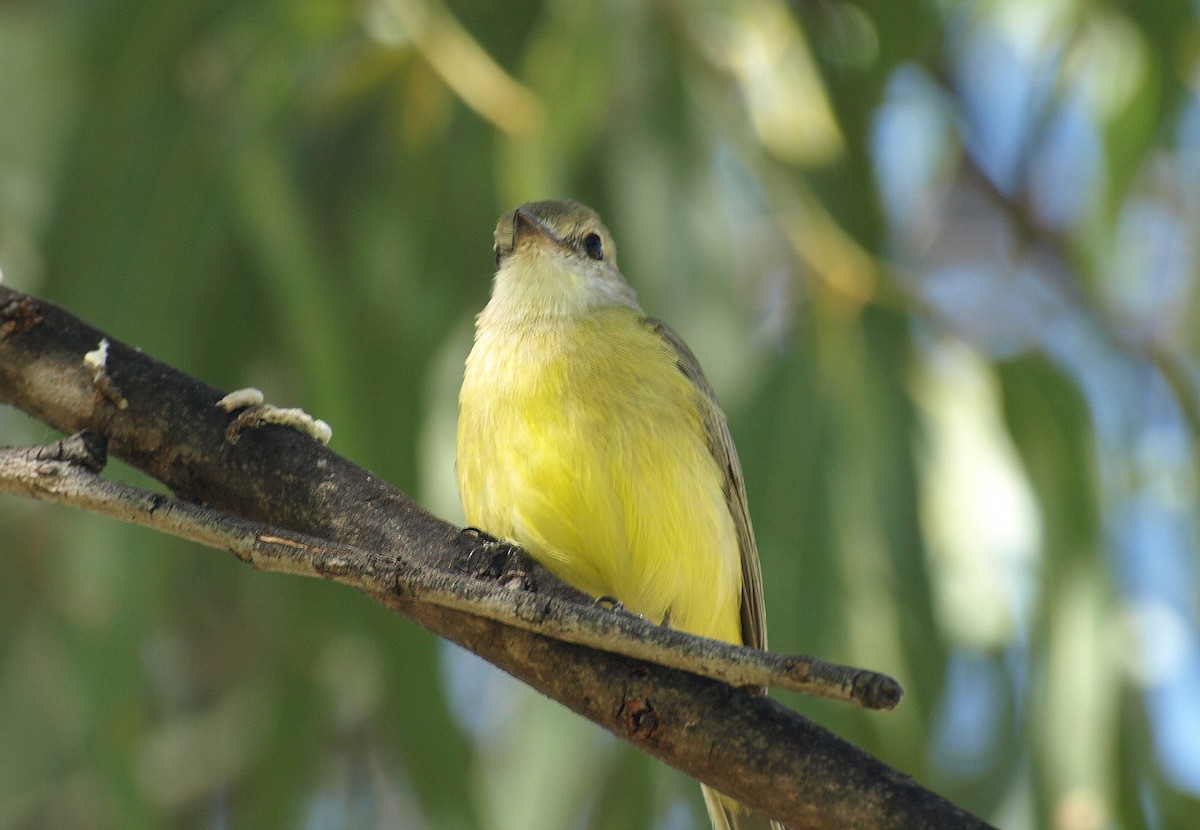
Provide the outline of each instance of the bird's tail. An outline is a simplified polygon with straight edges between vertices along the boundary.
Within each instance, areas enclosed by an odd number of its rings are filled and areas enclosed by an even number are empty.
[[[758,813],[751,811],[706,785],[700,785],[713,830],[788,830],[783,825]]]

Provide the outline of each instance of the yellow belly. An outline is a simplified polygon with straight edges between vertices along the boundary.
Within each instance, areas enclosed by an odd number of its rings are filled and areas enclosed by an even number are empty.
[[[705,442],[702,408],[713,404],[678,369],[674,352],[631,310],[609,308],[569,321],[494,325],[480,330],[468,363],[460,400],[457,470],[460,494],[468,523],[519,544],[564,580],[595,596],[614,595],[630,610],[678,629],[731,642],[740,642],[741,563],[736,534],[722,488],[723,478]]]

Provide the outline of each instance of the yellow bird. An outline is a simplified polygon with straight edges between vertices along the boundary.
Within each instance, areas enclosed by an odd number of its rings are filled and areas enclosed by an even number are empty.
[[[500,218],[494,237],[496,272],[490,301],[479,315],[460,395],[456,467],[460,496],[468,523],[521,546],[563,580],[595,596],[613,596],[631,611],[684,632],[766,649],[766,626],[759,561],[747,507],[741,469],[725,418],[696,359],[681,338],[665,324],[645,315],[617,266],[614,241],[594,210],[566,200],[527,203]],[[716,830],[768,826],[731,800],[704,787],[705,802]]]

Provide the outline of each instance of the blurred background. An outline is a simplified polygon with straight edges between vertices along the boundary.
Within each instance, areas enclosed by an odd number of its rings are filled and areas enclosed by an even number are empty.
[[[1200,4],[1187,2],[620,0],[507,3],[496,0],[214,0],[43,2],[0,2],[0,263],[6,284],[50,298],[121,339],[219,387],[260,386],[275,404],[303,407],[334,425],[333,447],[457,522],[453,469],[455,398],[474,317],[489,295],[492,226],[501,212],[529,199],[568,195],[598,207],[618,240],[620,262],[648,312],[668,320],[692,344],[722,400],[740,450],[762,556],[772,647],[891,672],[908,690],[897,712],[877,715],[781,694],[780,699],[1005,830],[1200,827],[1200,646],[1197,605],[1198,247],[1200,223]],[[338,585],[252,572],[231,557],[78,512],[6,498],[0,508],[0,828],[437,828],[685,830],[704,823],[696,786],[495,671]],[[0,408],[0,444],[54,441],[52,430]]]

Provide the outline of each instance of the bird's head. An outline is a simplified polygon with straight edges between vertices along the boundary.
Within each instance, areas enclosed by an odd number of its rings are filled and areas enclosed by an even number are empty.
[[[595,308],[618,306],[637,308],[636,296],[617,268],[615,243],[597,213],[589,207],[570,200],[548,200],[524,204],[500,217],[494,236],[496,273],[491,306],[509,313],[522,313],[538,316],[582,313]]]

